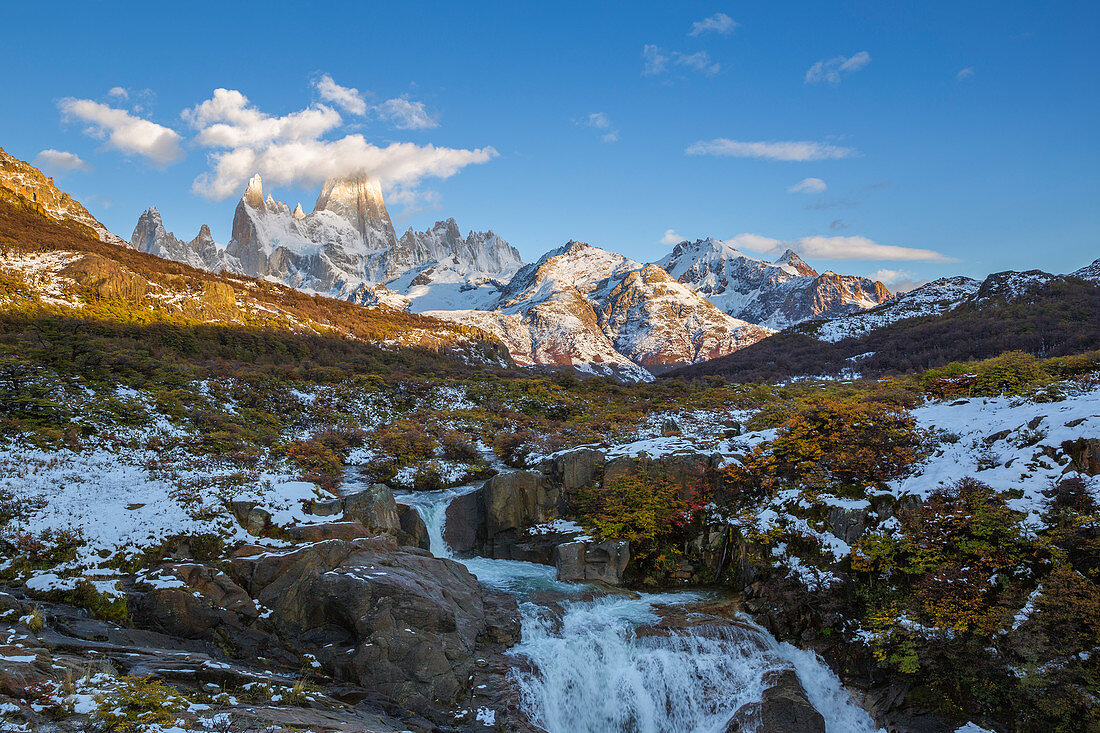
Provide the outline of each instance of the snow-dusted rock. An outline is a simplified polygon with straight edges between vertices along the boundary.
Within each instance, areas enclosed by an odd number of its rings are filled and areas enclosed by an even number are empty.
[[[748,256],[724,242],[709,238],[677,244],[671,253],[657,262],[676,279],[701,293],[727,314],[752,323],[774,329],[781,329],[807,320],[851,313],[871,308],[889,299],[891,295],[882,284],[865,278],[828,272],[819,274],[790,249],[774,263]]]
[[[152,206],[147,209],[138,220],[130,241],[130,246],[144,252],[199,268],[215,272],[241,273],[240,262],[217,246],[207,225],[202,225],[197,236],[189,242],[182,242],[164,228],[160,214],[156,207]]]

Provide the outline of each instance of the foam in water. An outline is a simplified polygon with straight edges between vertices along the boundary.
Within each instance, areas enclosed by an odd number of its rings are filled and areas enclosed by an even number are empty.
[[[828,733],[876,733],[871,717],[853,701],[836,676],[816,655],[779,642],[746,619],[744,628],[703,627],[682,630],[672,634],[637,637],[636,627],[659,620],[654,605],[687,603],[700,599],[696,594],[680,592],[636,597],[609,596],[590,601],[564,602],[561,618],[534,602],[522,602],[522,642],[509,653],[528,658],[534,669],[513,672],[525,714],[550,733],[722,733],[737,710],[762,698],[767,673],[793,666],[813,706],[824,716]],[[476,490],[474,485],[434,492],[412,492],[399,495],[399,500],[417,509],[426,525],[432,553],[464,563],[482,584],[522,596],[542,590],[577,590],[585,587],[556,581],[554,568],[533,563],[485,558],[456,558],[444,539],[447,506],[457,497]]]

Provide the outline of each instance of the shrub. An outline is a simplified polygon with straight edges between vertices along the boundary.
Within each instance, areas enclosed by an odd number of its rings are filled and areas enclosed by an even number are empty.
[[[105,729],[117,733],[142,733],[149,727],[157,726],[164,727],[175,724],[179,713],[189,705],[187,699],[177,691],[163,682],[146,677],[126,677],[120,679],[114,690],[96,696],[97,707],[94,717]]]

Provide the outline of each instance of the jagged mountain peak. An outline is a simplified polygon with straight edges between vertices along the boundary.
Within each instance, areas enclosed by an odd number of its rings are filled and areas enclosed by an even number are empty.
[[[387,239],[396,240],[396,235],[389,215],[384,203],[381,187],[377,181],[362,174],[341,178],[330,178],[326,180],[316,201],[313,212],[328,211],[334,213],[350,222],[355,229],[365,237],[375,237],[381,233]]]
[[[775,260],[775,264],[791,267],[799,276],[813,277],[817,277],[819,273],[805,262],[793,249],[788,248],[780,257]]]
[[[264,205],[263,189],[261,175],[258,173],[251,177],[243,194],[242,201],[253,208],[262,209]]]

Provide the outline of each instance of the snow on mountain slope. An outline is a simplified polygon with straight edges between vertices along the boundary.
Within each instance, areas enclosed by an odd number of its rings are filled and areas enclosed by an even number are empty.
[[[723,241],[709,239],[678,243],[671,253],[657,262],[674,278],[701,293],[728,315],[772,329],[781,329],[810,319],[841,315],[871,308],[889,299],[891,295],[884,285],[865,278],[827,272],[820,275],[790,249],[774,263],[748,256]]]
[[[939,279],[903,294],[873,309],[816,323],[812,322],[806,324],[804,330],[820,340],[834,343],[845,338],[856,337],[907,318],[942,314],[973,297],[978,291],[981,283],[970,278],[960,276]]]
[[[770,335],[771,331],[728,316],[692,289],[673,280],[663,269],[654,265],[644,266],[619,254],[573,241],[520,270],[501,294],[492,310],[430,311],[428,315],[478,326],[498,336],[508,347],[516,363],[566,366],[633,379],[651,378],[651,371],[726,354]]]
[[[1100,284],[1100,258],[1072,273],[1071,276],[1076,277]]]
[[[767,337],[774,331],[728,316],[696,292],[676,281],[657,265],[648,265],[625,275],[610,292],[603,307],[597,313],[602,330],[611,340],[617,350],[635,362],[650,369],[695,362],[726,354]]]
[[[276,281],[301,289],[367,305],[383,304],[419,311],[442,308],[482,308],[496,300],[502,287],[523,264],[518,252],[494,232],[471,232],[463,238],[453,218],[439,223],[425,232],[408,231],[398,240],[377,183],[363,176],[325,181],[312,212],[305,215],[299,202],[294,208],[265,194],[259,174],[250,180],[234,214],[232,238],[224,250],[212,250],[203,237],[184,244],[166,232],[160,221],[139,220],[133,237],[144,242],[145,251],[213,271],[240,273]]]
[[[56,187],[52,177],[47,177],[35,167],[12,156],[0,148],[0,186],[5,188],[41,207],[47,215],[55,219],[75,221],[91,228],[102,242],[124,246],[129,246],[122,238],[112,233],[89,213],[83,205]]]
[[[208,226],[204,224],[195,238],[189,242],[184,242],[176,238],[174,234],[165,230],[159,211],[154,207],[150,207],[140,217],[131,238],[130,246],[141,251],[166,259],[184,263],[190,266],[215,272],[241,273],[240,262],[215,245]]]

